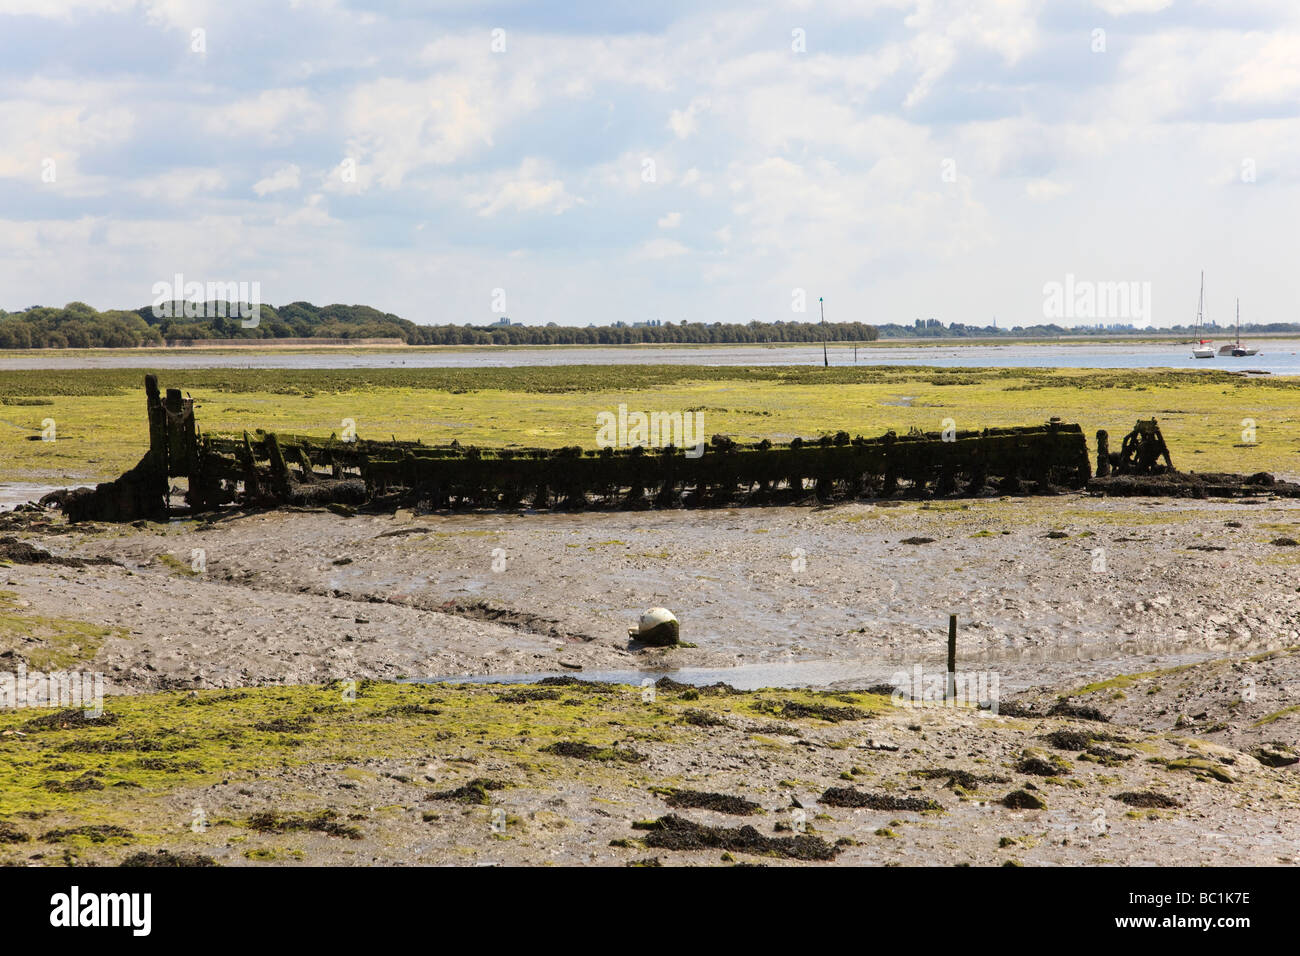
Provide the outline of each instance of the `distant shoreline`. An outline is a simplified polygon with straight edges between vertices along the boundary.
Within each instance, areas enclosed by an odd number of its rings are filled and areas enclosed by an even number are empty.
[[[398,340],[326,340],[319,343],[298,339],[251,339],[246,342],[227,340],[196,340],[194,345],[147,346],[114,348],[48,348],[0,349],[0,356],[46,355],[147,354],[173,354],[191,351],[245,353],[260,351],[293,352],[383,351],[388,350],[413,353],[432,352],[607,350],[637,350],[762,349],[815,348],[822,344],[816,341],[796,342],[663,343],[499,344],[410,345]],[[1082,334],[1047,337],[914,337],[882,339],[868,342],[834,341],[826,343],[829,350],[948,347],[1051,345],[1190,344],[1198,339],[1183,333],[1154,333],[1098,336]],[[1300,339],[1300,333],[1242,334],[1241,339],[1256,342]],[[1228,341],[1227,336],[1209,341]]]
[[[174,340],[167,342],[165,346],[149,346],[140,348],[167,351],[206,349],[211,350],[230,349],[234,350],[255,349],[269,346],[277,349],[298,347],[310,349],[323,348],[391,348],[403,349],[409,347],[405,340],[398,338],[366,338],[352,339],[323,337],[318,340],[310,338],[285,338],[258,339],[252,338]]]

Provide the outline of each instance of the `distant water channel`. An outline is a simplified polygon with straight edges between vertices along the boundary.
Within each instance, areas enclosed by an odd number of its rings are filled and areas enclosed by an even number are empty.
[[[643,347],[429,348],[300,351],[196,350],[50,351],[0,354],[0,370],[103,368],[228,368],[287,369],[520,367],[525,366],[665,364],[712,366],[813,366],[823,364],[822,346],[757,346]],[[1272,374],[1300,374],[1300,339],[1255,340],[1259,354],[1240,358],[1221,356],[1201,361],[1192,357],[1190,344],[1174,342],[1144,343],[956,344],[858,347],[856,365],[924,365],[944,367],[1027,367],[1136,369],[1143,368],[1210,369],[1266,372]],[[831,366],[854,366],[854,346],[840,343],[827,349]]]
[[[662,677],[697,687],[722,682],[745,692],[767,688],[819,688],[853,690],[897,684],[900,673],[906,675],[921,655],[913,655],[910,662],[882,658],[873,659],[831,659],[759,663],[722,667],[651,670],[598,670],[561,674],[550,672],[471,675],[406,679],[410,683],[487,684],[532,684],[549,678],[566,677],[586,681],[643,686]],[[967,666],[993,667],[999,674],[999,693],[1013,693],[1043,684],[1044,677],[1070,678],[1116,672],[1121,664],[1129,670],[1159,668],[1192,664],[1215,658],[1209,651],[1191,649],[1178,652],[1128,654],[1133,648],[1116,646],[1107,648],[1098,647],[1084,653],[1033,653],[998,655],[975,655],[979,659],[963,662]],[[945,664],[937,657],[926,661],[926,673],[943,673]]]

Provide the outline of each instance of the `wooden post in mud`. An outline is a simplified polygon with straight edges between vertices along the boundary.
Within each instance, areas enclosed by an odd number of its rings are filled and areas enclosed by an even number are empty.
[[[168,445],[166,413],[161,400],[157,377],[153,374],[146,374],[145,382],[150,441],[150,451],[156,466],[166,475]]]
[[[244,471],[244,485],[246,494],[254,500],[260,497],[261,493],[251,441],[248,431],[243,431],[242,443],[238,449],[238,455]]]
[[[168,388],[163,403],[166,413],[166,423],[168,466],[168,475],[175,477],[181,476],[190,477],[191,449],[188,441],[183,418],[184,400],[180,389]]]
[[[1111,472],[1111,467],[1109,455],[1108,434],[1106,430],[1102,429],[1096,432],[1097,452],[1096,476],[1100,478],[1108,477]]]
[[[270,463],[272,484],[274,492],[283,500],[288,498],[291,490],[289,472],[277,435],[273,433],[267,433],[264,440]]]
[[[947,661],[947,678],[945,699],[954,699],[956,695],[955,679],[956,663],[956,634],[957,618],[956,614],[950,614],[948,628]]]
[[[146,373],[145,386],[150,445],[141,473],[145,486],[141,493],[142,509],[148,516],[165,519],[169,513],[169,455],[168,416],[162,400],[156,375]]]

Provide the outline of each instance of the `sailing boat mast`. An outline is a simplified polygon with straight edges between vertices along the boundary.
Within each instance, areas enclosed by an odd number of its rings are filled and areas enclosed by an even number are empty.
[[[1198,309],[1196,326],[1198,337],[1202,330],[1203,316],[1204,279],[1204,272],[1201,270],[1200,293],[1198,300]]]
[[[1198,300],[1198,308],[1195,329],[1196,341],[1193,345],[1192,356],[1197,359],[1209,359],[1215,357],[1213,348],[1203,336],[1205,331],[1203,325],[1204,291],[1204,271],[1201,270],[1200,294]]]
[[[829,367],[827,348],[827,336],[824,315],[824,299],[819,296],[819,305],[821,313],[821,321],[823,340],[824,362],[824,367]]]

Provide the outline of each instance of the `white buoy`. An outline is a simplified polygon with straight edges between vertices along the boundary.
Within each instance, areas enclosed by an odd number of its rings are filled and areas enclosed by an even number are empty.
[[[638,627],[629,629],[629,637],[646,644],[657,646],[666,646],[678,643],[679,633],[679,622],[675,615],[663,606],[647,609],[641,616]]]

